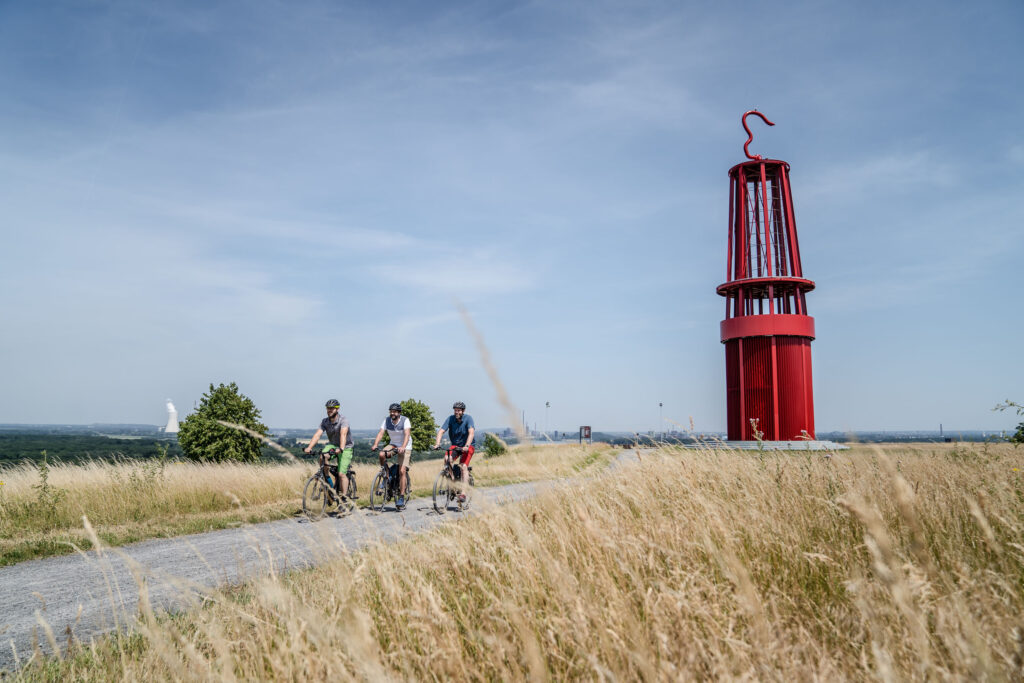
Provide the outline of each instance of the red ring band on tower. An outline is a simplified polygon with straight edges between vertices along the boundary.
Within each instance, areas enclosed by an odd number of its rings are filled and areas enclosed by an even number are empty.
[[[731,339],[758,336],[797,336],[815,339],[814,318],[810,316],[790,314],[763,314],[765,315],[747,316],[723,320],[720,324],[721,342],[725,342]]]

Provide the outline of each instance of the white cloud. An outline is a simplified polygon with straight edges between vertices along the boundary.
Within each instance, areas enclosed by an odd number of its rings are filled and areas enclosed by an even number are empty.
[[[845,203],[862,200],[866,196],[883,196],[927,188],[938,190],[952,187],[957,181],[957,173],[953,164],[948,161],[937,159],[926,150],[902,153],[889,153],[854,161],[829,162],[828,171],[809,169],[805,172],[806,181],[802,181],[799,190],[800,202],[826,203]]]

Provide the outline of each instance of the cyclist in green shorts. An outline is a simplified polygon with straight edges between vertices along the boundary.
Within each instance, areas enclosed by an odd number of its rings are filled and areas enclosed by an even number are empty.
[[[347,418],[339,413],[340,405],[339,400],[331,399],[326,402],[327,417],[322,420],[319,428],[314,434],[304,452],[309,453],[322,435],[326,433],[329,443],[337,447],[334,452],[337,456],[338,475],[336,479],[336,485],[339,496],[344,505],[348,504],[347,492],[348,484],[348,479],[345,474],[352,460],[354,442]]]

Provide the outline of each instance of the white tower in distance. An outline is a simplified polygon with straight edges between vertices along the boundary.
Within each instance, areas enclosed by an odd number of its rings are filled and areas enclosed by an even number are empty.
[[[164,432],[167,433],[178,433],[179,429],[178,420],[178,413],[170,398],[166,399],[166,405],[168,413],[168,420]]]

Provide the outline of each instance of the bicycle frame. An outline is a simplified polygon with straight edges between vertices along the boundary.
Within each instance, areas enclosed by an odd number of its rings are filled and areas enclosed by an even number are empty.
[[[461,448],[452,444],[446,451],[446,465],[450,471],[452,479],[456,481],[461,481],[461,477],[456,476],[455,467],[463,467],[460,461],[463,454],[455,449]],[[467,480],[469,485],[473,487],[472,465],[465,465],[468,472]]]
[[[401,486],[401,470],[399,466],[397,479],[391,475],[391,468],[387,460],[395,449],[384,450],[386,457],[371,486],[370,497],[370,508],[379,512],[383,510],[384,504],[399,497]],[[412,491],[411,476],[407,469],[405,474],[407,487],[406,494],[407,500]]]
[[[309,454],[319,456],[319,466],[314,476],[321,480],[330,496],[330,504],[340,504],[340,498],[337,489],[341,475],[338,466],[329,464],[333,453],[325,453],[323,448],[319,447],[312,450]],[[347,492],[350,498],[357,498],[355,473],[350,463],[344,475],[348,480]]]
[[[447,449],[442,469],[435,480],[433,492],[433,504],[435,511],[439,514],[445,514],[448,504],[453,500],[457,500],[459,511],[467,509],[470,502],[463,488],[461,476],[457,476],[455,469],[456,463],[452,462],[459,455],[455,452],[458,447],[454,445]],[[466,467],[468,474],[467,478],[469,486],[473,486],[472,469],[469,465],[459,465],[459,467]],[[463,499],[459,500],[460,490],[463,495]]]

